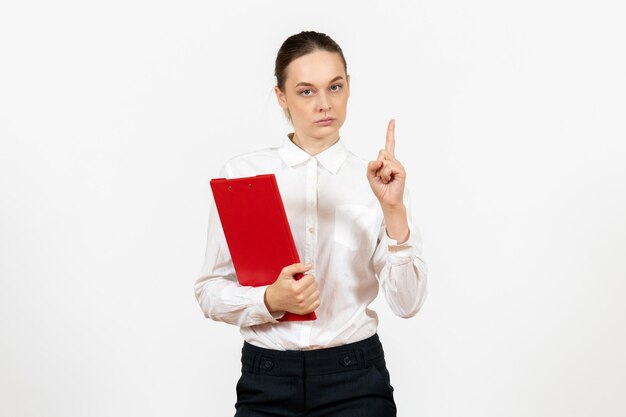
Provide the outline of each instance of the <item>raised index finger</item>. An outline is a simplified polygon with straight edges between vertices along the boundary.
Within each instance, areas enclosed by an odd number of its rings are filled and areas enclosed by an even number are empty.
[[[386,137],[386,141],[385,150],[390,153],[394,158],[395,156],[395,137],[394,133],[395,127],[395,119],[391,119],[391,120],[388,125],[388,128]]]

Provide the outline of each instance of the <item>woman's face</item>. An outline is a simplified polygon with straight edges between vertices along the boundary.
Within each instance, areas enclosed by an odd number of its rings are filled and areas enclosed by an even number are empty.
[[[349,76],[345,72],[343,63],[338,53],[318,50],[293,60],[287,67],[284,93],[275,85],[275,90],[279,103],[284,110],[288,110],[297,136],[321,139],[336,140],[339,136],[339,129],[345,121],[347,104],[349,96]],[[333,119],[328,122],[320,122],[321,119]]]

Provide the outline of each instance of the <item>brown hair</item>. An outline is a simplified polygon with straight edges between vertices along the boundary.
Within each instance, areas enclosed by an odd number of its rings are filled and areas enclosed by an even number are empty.
[[[284,41],[277,54],[274,73],[277,81],[277,85],[280,90],[284,91],[286,76],[286,68],[293,60],[318,50],[338,53],[344,65],[344,69],[347,75],[347,66],[345,58],[339,45],[331,38],[327,35],[323,33],[312,31],[303,31],[289,37]],[[287,109],[286,114],[290,121],[291,119]]]

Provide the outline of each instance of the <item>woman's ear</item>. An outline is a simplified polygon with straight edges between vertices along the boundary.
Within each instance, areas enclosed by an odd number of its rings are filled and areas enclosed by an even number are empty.
[[[282,110],[287,110],[287,105],[286,101],[285,96],[282,91],[277,87],[279,86],[274,86],[274,91],[276,95],[279,105],[284,109]]]

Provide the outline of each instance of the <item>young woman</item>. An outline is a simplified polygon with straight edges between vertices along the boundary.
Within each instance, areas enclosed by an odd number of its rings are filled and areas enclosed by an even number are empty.
[[[322,33],[307,31],[288,37],[279,50],[275,63],[276,99],[295,129],[276,147],[270,147],[235,156],[222,165],[218,176],[229,178],[275,173],[300,259],[304,262],[285,266],[273,284],[261,287],[247,287],[238,284],[214,203],[210,209],[207,247],[203,268],[195,284],[195,294],[206,318],[239,326],[243,339],[241,376],[237,384],[236,416],[379,417],[396,416],[396,406],[382,345],[377,333],[378,315],[368,307],[381,289],[390,308],[398,316],[408,318],[417,315],[427,296],[427,266],[422,256],[420,231],[411,218],[411,199],[405,184],[407,172],[395,156],[394,119],[389,122],[385,144],[375,160],[367,162],[349,151],[339,132],[345,120],[350,88],[346,62],[341,49],[331,38]],[[287,310],[301,315],[315,310],[318,319],[310,321],[278,321]],[[300,271],[305,274],[299,281],[292,277]]]

